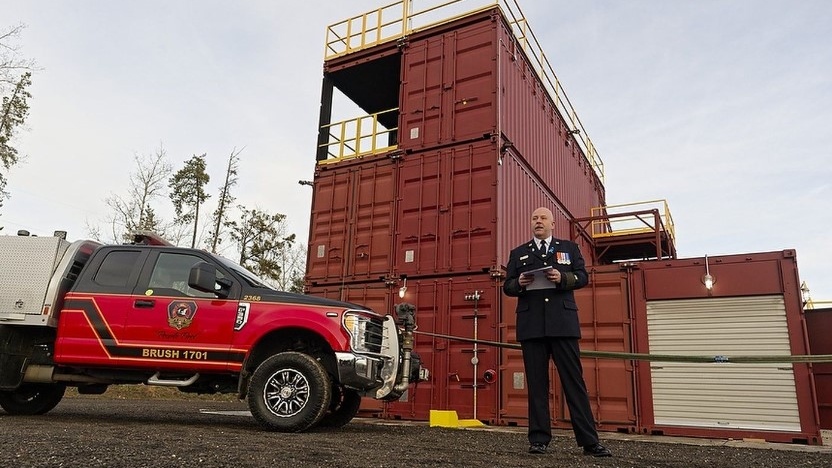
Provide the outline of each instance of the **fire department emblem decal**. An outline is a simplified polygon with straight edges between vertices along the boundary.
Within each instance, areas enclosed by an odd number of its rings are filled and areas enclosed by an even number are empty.
[[[169,304],[168,309],[168,322],[170,326],[178,330],[181,330],[191,325],[197,309],[197,304],[193,301],[174,301]]]

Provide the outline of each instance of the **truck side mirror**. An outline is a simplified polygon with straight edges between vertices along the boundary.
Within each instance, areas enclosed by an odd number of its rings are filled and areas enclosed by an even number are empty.
[[[228,296],[231,284],[229,280],[223,279],[218,280],[216,267],[206,262],[198,262],[190,269],[188,281],[188,285],[193,288],[202,292],[211,293],[215,293],[219,297],[224,298]]]

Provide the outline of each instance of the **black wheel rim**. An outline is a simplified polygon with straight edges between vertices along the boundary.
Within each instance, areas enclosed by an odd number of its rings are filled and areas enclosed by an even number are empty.
[[[264,402],[271,412],[278,417],[286,418],[294,416],[301,412],[308,402],[310,397],[310,387],[307,378],[300,372],[294,369],[281,369],[272,374],[264,388],[263,393]]]

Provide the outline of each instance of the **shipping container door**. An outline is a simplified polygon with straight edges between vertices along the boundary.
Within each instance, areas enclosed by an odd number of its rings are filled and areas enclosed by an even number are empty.
[[[415,39],[404,49],[403,60],[400,125],[401,131],[400,148],[407,150],[420,150],[482,138],[492,133],[496,127],[496,72],[496,23],[487,15],[482,15],[474,21],[429,37]]]
[[[460,418],[469,419],[474,418],[489,422],[496,421],[498,402],[498,384],[491,376],[497,376],[499,349],[457,340],[417,334],[415,350],[431,373],[430,381],[417,383],[401,401],[388,403],[387,416],[392,418],[428,420],[430,410],[455,410]],[[403,301],[416,305],[417,332],[427,332],[466,338],[496,341],[497,335],[496,302],[500,296],[498,283],[487,274],[475,276],[418,280],[408,281],[407,293]],[[480,291],[480,300],[471,300],[475,291]]]
[[[650,365],[653,401],[654,423],[658,425],[730,429],[749,429],[796,432],[801,430],[793,366],[786,363],[763,364],[655,362]],[[787,357],[791,355],[784,300],[782,296],[766,296],[647,301],[647,322],[650,354],[695,355],[781,355]]]
[[[310,227],[310,243],[307,271],[307,281],[312,284],[321,284],[375,280],[388,274],[391,269],[392,228],[395,210],[396,165],[389,157],[384,155],[343,163],[337,163],[318,169],[314,183],[315,190]]]
[[[628,270],[620,270],[618,265],[589,268],[590,284],[574,293],[579,307],[582,335],[580,346],[583,351],[598,351],[628,353],[633,352],[629,300],[630,274]],[[637,426],[634,365],[629,359],[603,359],[583,358],[582,362],[585,380],[596,421],[603,430],[634,432]],[[560,416],[567,415],[566,402],[561,398]]]
[[[408,155],[400,170],[396,244],[394,270],[397,275],[417,276],[488,272],[496,263],[496,150],[490,140],[421,153]]]

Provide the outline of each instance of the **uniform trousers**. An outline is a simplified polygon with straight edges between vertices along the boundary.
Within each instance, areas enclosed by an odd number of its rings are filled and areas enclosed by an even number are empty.
[[[529,430],[528,436],[530,444],[548,444],[552,439],[550,412],[549,379],[549,361],[551,356],[554,361],[566,400],[577,445],[586,446],[598,443],[598,437],[586,387],[583,378],[579,347],[577,338],[549,338],[526,339],[520,342],[528,386]]]

